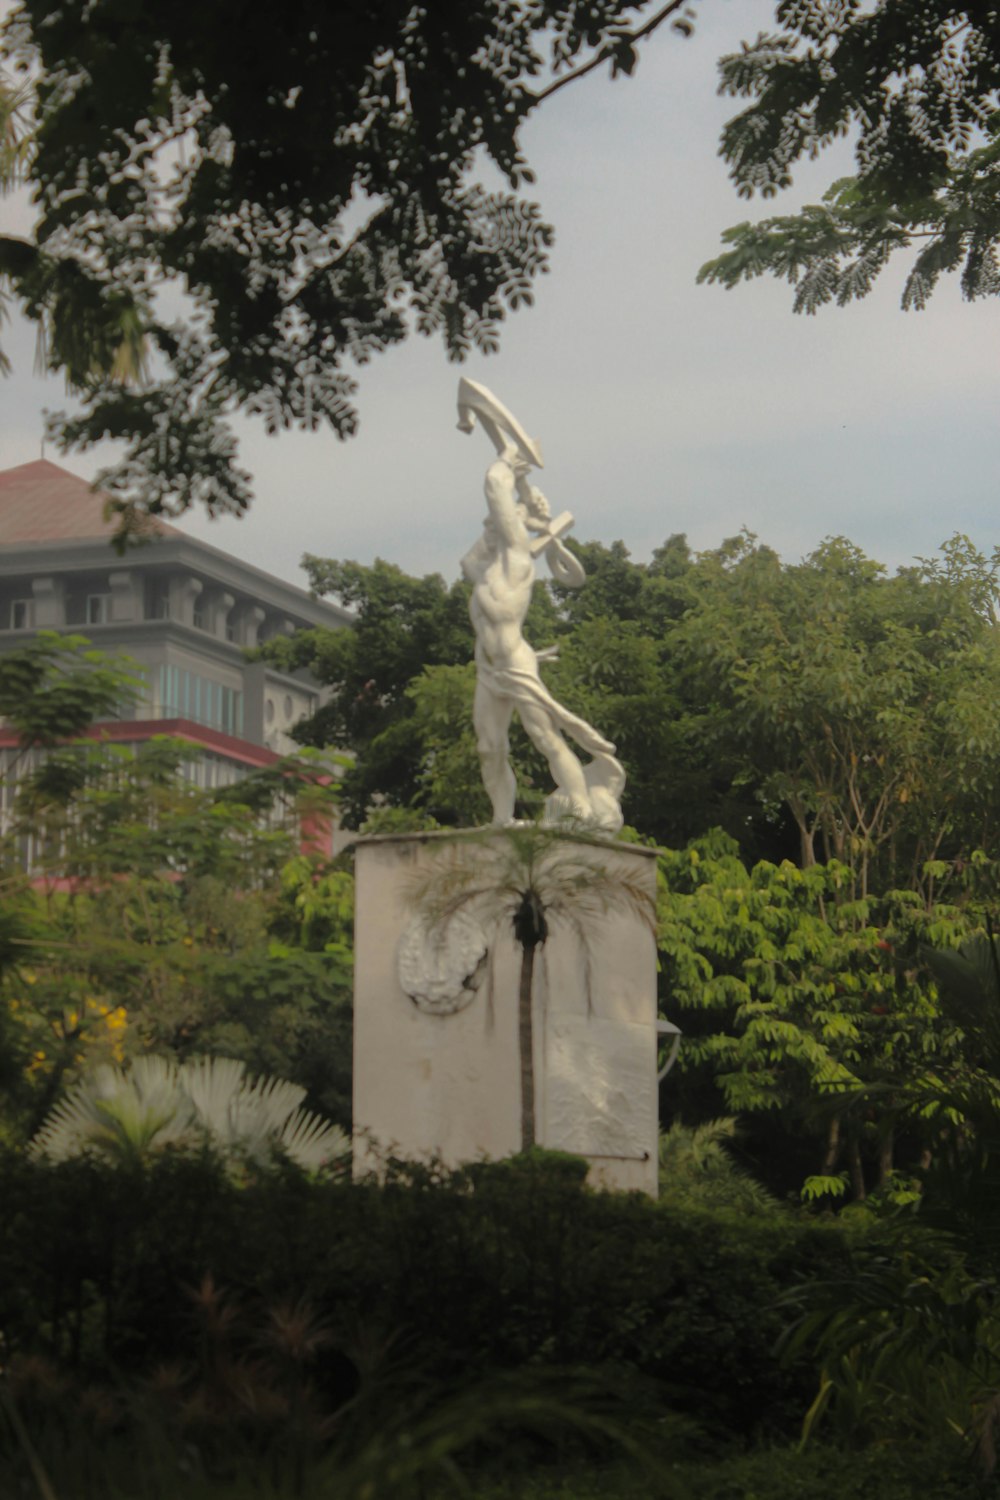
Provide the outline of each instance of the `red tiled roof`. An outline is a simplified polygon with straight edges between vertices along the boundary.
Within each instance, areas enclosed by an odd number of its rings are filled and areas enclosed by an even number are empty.
[[[0,472],[0,547],[14,544],[110,537],[115,527],[115,518],[106,516],[107,496],[91,489],[88,482],[43,458]],[[183,535],[175,528],[157,519],[150,522],[150,531],[166,535]]]

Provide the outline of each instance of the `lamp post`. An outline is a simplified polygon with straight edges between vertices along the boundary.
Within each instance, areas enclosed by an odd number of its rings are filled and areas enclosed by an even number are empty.
[[[658,1072],[657,1077],[658,1082],[662,1081],[670,1071],[677,1059],[682,1033],[680,1029],[675,1023],[663,1018],[658,1018],[656,1024],[658,1043],[660,1038],[673,1038],[672,1043],[665,1062]]]

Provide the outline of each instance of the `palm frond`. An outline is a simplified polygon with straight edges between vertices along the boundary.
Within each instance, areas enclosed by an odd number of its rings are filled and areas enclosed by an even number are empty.
[[[744,1213],[772,1213],[781,1211],[781,1205],[769,1192],[735,1161],[728,1147],[737,1142],[738,1123],[733,1117],[721,1117],[691,1128],[678,1122],[659,1134],[660,1200],[680,1206],[735,1210]]]
[[[414,878],[407,895],[431,926],[445,923],[460,910],[474,908],[481,919],[501,924],[512,921],[527,892],[534,895],[549,921],[567,923],[582,937],[588,923],[599,923],[616,911],[636,916],[652,931],[655,926],[655,903],[645,884],[616,849],[605,840],[531,826],[490,831],[483,835],[464,835],[445,845],[429,867]],[[591,851],[600,850],[600,859]]]
[[[206,1141],[225,1159],[267,1163],[278,1151],[305,1170],[315,1171],[349,1152],[350,1140],[340,1128],[301,1108],[306,1092],[298,1085],[279,1078],[248,1079],[244,1062],[226,1057],[200,1057],[178,1067],[172,1060],[152,1055],[136,1059],[128,1071],[104,1065],[82,1081],[51,1112],[31,1144],[32,1154],[60,1161],[92,1151],[116,1161],[140,1159],[167,1146],[192,1147]]]

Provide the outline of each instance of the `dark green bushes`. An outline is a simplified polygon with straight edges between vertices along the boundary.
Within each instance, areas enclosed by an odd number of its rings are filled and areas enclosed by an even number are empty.
[[[612,1367],[660,1382],[671,1391],[671,1405],[734,1437],[794,1432],[815,1387],[811,1363],[783,1369],[772,1352],[784,1321],[775,1299],[795,1283],[833,1275],[847,1264],[847,1243],[840,1229],[783,1218],[752,1220],[668,1209],[639,1197],[586,1192],[571,1166],[521,1159],[453,1174],[408,1170],[380,1185],[314,1184],[295,1172],[274,1172],[238,1188],[212,1159],[169,1156],[136,1173],[85,1161],[45,1167],[12,1154],[0,1158],[0,1325],[8,1354],[39,1354],[82,1374],[140,1370],[188,1357],[195,1332],[191,1293],[208,1273],[252,1318],[278,1303],[305,1296],[342,1347],[359,1337],[409,1349],[433,1380],[471,1379],[524,1365]],[[332,1399],[345,1398],[345,1363],[329,1355],[316,1373]]]
[[[970,1458],[955,1444],[924,1444],[898,1448],[874,1447],[860,1454],[818,1444],[801,1451],[791,1448],[671,1463],[668,1474],[685,1500],[912,1500],[919,1495],[931,1500],[995,1500],[1000,1493],[997,1481],[980,1478]],[[649,1500],[650,1490],[646,1476],[629,1465],[617,1465],[607,1469],[589,1467],[578,1472],[478,1482],[473,1489],[475,1500]]]

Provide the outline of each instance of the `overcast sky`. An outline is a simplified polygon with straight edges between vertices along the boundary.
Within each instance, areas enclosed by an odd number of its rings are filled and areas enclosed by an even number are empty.
[[[934,551],[957,530],[989,552],[1000,540],[997,495],[1000,472],[1000,306],[962,303],[956,279],[945,282],[922,314],[899,311],[900,274],[858,305],[794,317],[789,287],[765,280],[730,291],[694,285],[698,266],[718,252],[720,231],[741,219],[792,210],[850,168],[849,157],[828,155],[799,173],[794,192],[768,204],[738,200],[716,153],[719,128],[735,107],[716,96],[716,58],[770,23],[772,0],[701,0],[696,36],[688,41],[664,28],[652,38],[631,81],[593,75],[553,96],[524,133],[524,147],[538,177],[535,193],[557,234],[551,273],[538,283],[536,304],[506,323],[500,355],[451,366],[438,343],[415,339],[360,371],[360,436],[341,444],[330,434],[267,436],[249,424],[240,427],[241,460],[254,476],[257,499],[247,518],[217,522],[189,513],[184,529],[296,583],[303,551],[370,562],[377,554],[417,574],[437,569],[451,579],[483,516],[482,477],[491,451],[483,435],[456,431],[455,393],[461,372],[489,386],[542,444],[546,464],[538,479],[554,510],[572,509],[579,539],[622,540],[639,560],[675,531],[706,549],[746,526],[792,561],[829,534],[843,534],[892,567]],[[65,405],[61,384],[33,376],[31,331],[8,326],[2,340],[15,361],[15,374],[0,386],[0,468],[39,457],[43,408]],[[62,459],[50,449],[46,455],[89,480],[101,463],[93,453]]]

